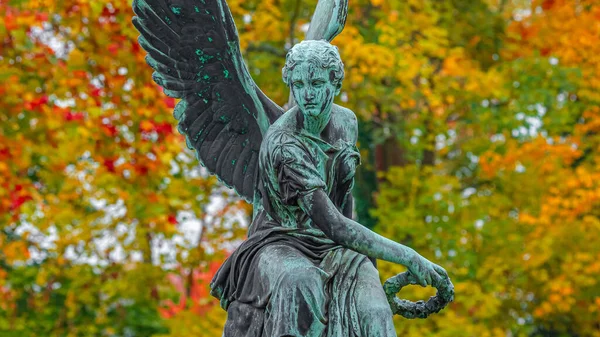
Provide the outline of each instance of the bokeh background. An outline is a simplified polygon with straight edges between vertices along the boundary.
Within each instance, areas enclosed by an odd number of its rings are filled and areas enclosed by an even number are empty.
[[[353,109],[360,119],[360,147],[363,158],[355,188],[357,220],[381,234],[408,245],[447,269],[456,287],[456,300],[445,311],[426,320],[396,319],[397,335],[420,337],[600,336],[600,0],[350,0],[347,27],[333,42],[339,47],[347,74],[337,103]],[[173,99],[167,98],[153,82],[131,22],[132,15],[130,0],[0,0],[0,336],[220,336],[226,314],[208,294],[208,282],[224,258],[244,239],[250,208],[200,167],[174,127]],[[279,76],[287,49],[302,39],[317,0],[228,0],[240,33],[242,49],[253,77],[266,94],[282,105],[289,94]],[[402,290],[401,296],[415,300],[431,297],[433,290],[413,287]],[[404,270],[402,266],[380,263],[382,280]]]

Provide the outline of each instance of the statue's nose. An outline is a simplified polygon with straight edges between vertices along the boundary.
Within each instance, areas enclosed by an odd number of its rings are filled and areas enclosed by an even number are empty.
[[[309,89],[305,91],[305,98],[307,101],[311,100],[315,97],[315,93],[314,90]]]

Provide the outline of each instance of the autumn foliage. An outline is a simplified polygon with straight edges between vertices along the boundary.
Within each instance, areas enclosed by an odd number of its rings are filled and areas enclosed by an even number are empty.
[[[358,219],[388,237],[412,247],[447,269],[456,287],[456,301],[440,314],[418,321],[396,320],[399,336],[600,336],[600,1],[590,0],[444,0],[351,0],[346,30],[336,38],[347,74],[338,103],[353,109],[360,118],[360,150],[363,158],[355,189]],[[176,130],[172,111],[175,101],[166,97],[152,81],[133,27],[130,1],[46,1],[0,0],[0,335],[19,336],[220,336],[226,315],[208,294],[208,282],[224,258],[243,239],[250,208],[200,167]],[[281,105],[289,95],[280,74],[287,48],[302,39],[317,0],[229,0],[249,69],[261,89]],[[431,289],[410,288],[402,291],[401,296],[422,300],[433,294]],[[379,269],[383,279],[404,268],[381,262]]]

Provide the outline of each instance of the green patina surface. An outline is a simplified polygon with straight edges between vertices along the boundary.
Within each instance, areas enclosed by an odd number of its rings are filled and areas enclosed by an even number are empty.
[[[287,112],[269,128],[264,140],[267,144],[262,148],[261,161],[272,152],[282,151],[282,166],[289,166],[294,175],[289,176],[276,169],[270,169],[270,164],[280,156],[274,155],[273,159],[265,159],[262,172],[267,199],[275,217],[284,227],[301,228],[308,226],[334,242],[370,257],[406,265],[410,269],[403,280],[411,284],[432,285],[440,288],[440,296],[424,305],[407,301],[398,307],[394,290],[400,288],[388,287],[384,296],[384,290],[368,295],[375,301],[388,301],[396,313],[409,318],[424,317],[443,308],[453,297],[453,288],[442,268],[431,263],[409,248],[381,237],[349,219],[337,216],[337,209],[329,207],[317,194],[301,192],[303,188],[312,191],[321,187],[330,198],[344,190],[337,171],[351,170],[348,174],[353,177],[358,157],[344,154],[345,149],[354,149],[357,138],[356,120],[352,111],[333,104],[334,97],[339,93],[344,74],[343,67],[336,48],[324,41],[304,41],[289,50],[283,72],[283,80],[290,88],[297,106]],[[349,318],[356,326],[371,325],[373,336],[392,336],[393,328],[387,320],[383,323],[377,320],[376,327],[359,316],[373,309],[374,302],[356,300],[358,316]],[[300,179],[295,185],[299,190],[295,193],[306,196],[298,200],[298,205],[288,205],[287,199],[290,191],[284,187],[288,179]],[[297,269],[296,260],[291,260],[280,266],[291,273]],[[350,313],[332,311],[329,318],[335,320],[344,318],[336,316]],[[324,300],[314,288],[309,296],[319,298],[314,304]],[[350,200],[342,199],[337,206],[342,211]],[[298,216],[298,206],[309,216],[309,220]],[[336,298],[344,296],[334,290],[329,296]],[[320,309],[316,305],[309,310],[316,314]],[[361,279],[359,270],[352,277]],[[366,293],[368,286],[359,284]],[[315,336],[320,335],[316,327]],[[328,266],[324,264],[323,269],[328,270]]]
[[[207,4],[205,0],[199,0],[203,4],[183,1],[169,8],[176,16],[173,23],[162,9],[163,30],[167,30],[180,24],[180,17],[192,13],[219,35],[200,36],[190,50],[194,51],[190,76],[165,91],[174,97],[185,97],[175,106],[174,115],[189,147],[210,143],[212,147],[200,158],[222,180],[219,170],[227,170],[237,178],[250,179],[255,190],[261,184],[260,196],[252,200],[255,218],[248,239],[241,245],[253,245],[239,253],[256,252],[256,256],[232,256],[234,267],[225,263],[211,284],[213,294],[220,298],[224,309],[236,302],[237,289],[244,285],[243,280],[250,278],[263,286],[250,289],[259,298],[270,298],[267,326],[278,331],[265,331],[261,336],[286,335],[320,337],[327,330],[326,337],[349,336],[395,336],[391,312],[408,317],[424,317],[439,310],[453,298],[453,287],[444,270],[421,256],[410,248],[380,236],[352,220],[352,189],[355,170],[361,161],[357,147],[357,121],[353,112],[332,103],[342,87],[344,72],[338,50],[328,42],[341,32],[346,18],[347,0],[320,0],[307,35],[309,39],[296,45],[288,52],[282,76],[290,90],[294,105],[276,119],[271,120],[259,90],[251,77],[240,53],[238,40],[225,0],[220,0]],[[398,301],[395,293],[406,284],[432,285],[440,290],[437,299],[424,304]],[[388,281],[384,292],[375,267],[368,260],[381,259],[406,266],[409,272]],[[160,85],[168,88],[184,67],[156,71],[152,78]],[[276,249],[266,243],[273,228],[284,229],[285,236],[276,240],[281,247]],[[240,94],[235,101],[218,93],[221,84],[234,87]],[[220,123],[219,127],[242,138],[212,139],[217,130],[212,123]],[[193,114],[192,107],[204,109],[201,127],[185,119]],[[241,316],[230,316],[234,331],[238,319],[241,333],[246,324]],[[249,270],[241,264],[258,258],[257,271]],[[303,255],[309,249],[322,260],[315,262]],[[163,69],[161,63],[150,57],[147,62],[155,69]],[[221,153],[233,152],[238,149],[239,158],[224,157]],[[222,66],[222,76],[212,73],[213,66]],[[151,43],[140,37],[140,44],[151,49]],[[194,87],[191,92],[180,88]]]
[[[210,55],[205,54],[203,50],[200,49],[196,49],[195,53],[199,57],[198,59],[203,65],[215,57]]]

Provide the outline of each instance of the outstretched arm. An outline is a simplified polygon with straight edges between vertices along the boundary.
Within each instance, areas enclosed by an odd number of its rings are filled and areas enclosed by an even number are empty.
[[[411,248],[392,241],[374,232],[354,221],[342,215],[322,189],[317,189],[299,199],[300,206],[310,217],[317,226],[331,239],[336,243],[372,258],[380,259],[406,266],[416,279],[415,281],[423,286],[441,284],[442,280],[448,277],[444,269],[428,261]]]
[[[352,195],[353,194],[349,194],[347,201],[346,199],[346,204],[343,206],[342,213],[343,216],[351,220],[353,219],[354,203],[354,199]],[[369,258],[375,267],[376,269],[377,267],[377,259],[372,257],[369,257]]]

